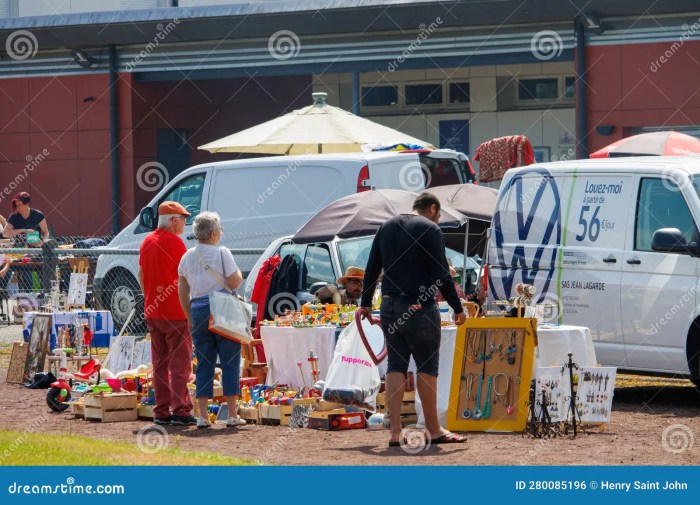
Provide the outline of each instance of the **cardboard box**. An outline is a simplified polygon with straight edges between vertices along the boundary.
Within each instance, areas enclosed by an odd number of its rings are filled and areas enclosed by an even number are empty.
[[[354,429],[363,429],[365,426],[365,417],[364,412],[345,412],[342,408],[330,411],[313,412],[309,416],[309,428],[330,431]]]

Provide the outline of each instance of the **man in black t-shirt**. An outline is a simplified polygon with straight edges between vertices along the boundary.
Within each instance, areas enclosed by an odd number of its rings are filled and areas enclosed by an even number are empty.
[[[386,383],[387,400],[391,427],[389,446],[400,446],[401,432],[400,413],[410,356],[414,358],[418,374],[417,386],[431,443],[455,443],[467,441],[464,437],[448,432],[441,427],[437,414],[437,382],[441,329],[440,315],[434,297],[438,290],[454,311],[457,325],[464,324],[466,317],[449,271],[442,232],[437,225],[440,217],[440,201],[433,195],[426,192],[417,197],[413,206],[413,213],[399,215],[387,221],[379,228],[372,245],[365,273],[361,306],[364,313],[371,314],[371,304],[377,280],[383,269],[381,315],[381,322],[388,348],[388,363]]]

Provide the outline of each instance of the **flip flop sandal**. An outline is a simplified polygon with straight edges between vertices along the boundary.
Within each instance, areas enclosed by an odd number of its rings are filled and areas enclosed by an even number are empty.
[[[463,443],[467,441],[466,437],[453,433],[447,433],[430,441],[431,444],[438,444],[459,443]]]

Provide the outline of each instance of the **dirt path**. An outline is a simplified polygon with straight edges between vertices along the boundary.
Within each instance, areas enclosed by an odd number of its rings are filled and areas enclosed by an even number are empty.
[[[432,446],[416,455],[407,454],[399,448],[387,448],[388,432],[360,430],[333,432],[251,425],[236,429],[226,429],[221,425],[208,430],[198,430],[194,427],[167,427],[167,437],[151,438],[159,443],[185,450],[212,451],[236,457],[252,458],[265,464],[286,465],[474,465],[650,465],[700,465],[700,393],[686,381],[664,381],[663,385],[643,379],[635,379],[635,385],[616,389],[612,421],[604,430],[596,429],[574,440],[562,437],[551,440],[532,439],[516,434],[473,433],[466,444]],[[73,418],[71,414],[52,414],[45,405],[45,391],[35,391],[4,383],[4,369],[0,374],[0,428],[22,431],[28,428],[38,432],[54,433],[58,436],[69,433],[98,438],[136,442],[139,429],[151,425],[143,421],[103,424]],[[678,434],[685,435],[686,444],[693,440],[692,448],[676,453],[672,452],[674,441],[662,442],[663,430],[675,424],[686,426]],[[677,438],[674,443],[683,443],[683,439]]]

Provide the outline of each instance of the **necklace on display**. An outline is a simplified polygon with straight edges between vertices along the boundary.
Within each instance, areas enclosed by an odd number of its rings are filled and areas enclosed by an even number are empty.
[[[475,363],[477,359],[477,334],[475,330],[469,333],[469,338],[467,348],[467,361],[470,363]]]
[[[478,387],[475,404],[475,408],[472,415],[475,420],[479,420],[482,416],[482,412],[480,408],[481,399],[481,395],[483,384],[483,379],[484,375],[482,371],[479,375],[479,382]]]
[[[478,345],[478,356],[475,363],[481,363],[485,360],[486,332],[481,330]]]
[[[484,403],[483,407],[482,418],[486,419],[490,418],[491,412],[491,399],[493,384],[493,375],[490,374],[488,378],[487,389]]]
[[[462,414],[462,416],[465,420],[471,418],[472,414],[469,408],[469,404],[471,399],[472,393],[472,389],[474,378],[474,373],[470,373],[465,377],[466,401],[466,405],[465,409]]]
[[[492,330],[488,330],[488,346],[484,342],[484,353],[488,350],[488,354],[485,354],[485,361],[489,361],[492,359],[494,347],[493,341]]]
[[[508,391],[509,377],[504,372],[500,372],[495,375],[494,379],[493,390],[493,404],[500,403],[506,406],[506,399]],[[504,378],[506,383],[504,388],[499,392],[498,388],[499,380],[501,376]]]
[[[507,400],[505,408],[506,415],[512,415],[514,411],[513,392],[513,388],[511,385],[510,377],[508,377],[507,388],[506,395],[507,393]]]
[[[510,337],[510,344],[508,348],[506,353],[508,358],[507,359],[508,364],[513,365],[516,363],[516,354],[517,350],[516,339],[516,332],[512,330]]]

